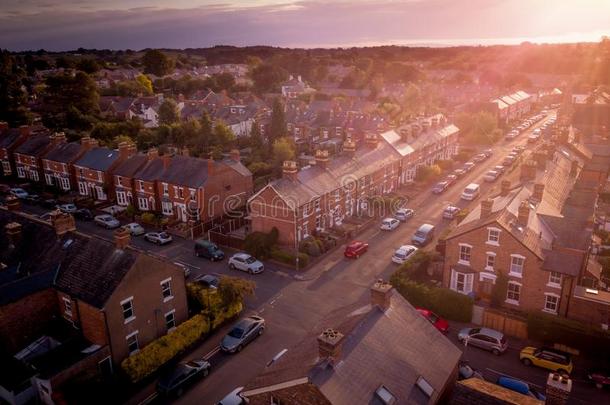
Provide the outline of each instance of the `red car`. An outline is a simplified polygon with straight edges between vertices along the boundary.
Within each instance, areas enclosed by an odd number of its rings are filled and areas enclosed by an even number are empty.
[[[449,330],[449,326],[448,322],[431,311],[427,309],[420,308],[416,308],[429,322],[433,324],[435,328],[444,334],[447,334]]]
[[[589,380],[596,385],[596,387],[600,389],[606,386],[610,386],[610,368],[606,367],[591,370],[587,375]]]
[[[361,241],[353,241],[347,245],[344,254],[345,258],[358,258],[368,250],[369,244]]]

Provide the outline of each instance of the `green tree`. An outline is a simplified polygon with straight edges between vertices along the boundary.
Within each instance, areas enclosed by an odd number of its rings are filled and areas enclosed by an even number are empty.
[[[249,141],[250,146],[255,154],[259,155],[259,157],[263,157],[267,154],[264,148],[264,141],[262,135],[260,131],[260,125],[256,120],[252,125],[250,132]]]
[[[284,161],[289,160],[294,160],[296,155],[294,143],[290,139],[286,137],[282,137],[274,141],[272,147],[272,155],[274,160],[274,164],[277,171],[280,171]]]
[[[288,78],[288,74],[287,71],[280,67],[275,65],[265,64],[261,64],[251,68],[250,72],[250,76],[254,83],[254,88],[257,93],[274,92],[280,92],[280,84]]]
[[[145,94],[149,95],[153,94],[153,88],[152,81],[146,75],[142,74],[141,74],[137,76],[136,76],[135,80],[140,86]]]
[[[165,55],[164,53],[158,50],[148,50],[142,58],[142,63],[144,67],[144,72],[156,75],[161,77],[170,74],[174,69],[175,64],[173,60]]]
[[[26,73],[23,69],[19,67],[14,57],[8,51],[0,50],[0,120],[5,121],[14,126],[31,123],[32,117],[26,105],[27,101],[27,95],[25,88]]]
[[[162,104],[159,107],[158,115],[160,124],[165,124],[169,125],[178,122],[180,118],[177,104],[173,99],[169,99],[169,98],[164,100]]]
[[[268,137],[269,143],[272,143],[276,140],[286,135],[286,130],[287,128],[284,110],[281,101],[277,98],[273,101],[271,121],[269,133]]]
[[[222,147],[225,150],[229,149],[234,141],[236,137],[232,130],[223,123],[224,122],[218,121],[214,127],[214,137],[217,145]]]
[[[85,59],[80,59],[76,64],[76,68],[88,74],[92,74],[98,72],[101,68],[100,64],[94,59],[92,58],[83,58]]]
[[[212,76],[215,81],[219,90],[228,90],[230,91],[235,85],[235,79],[232,74],[228,73],[224,73],[217,74]]]
[[[220,279],[217,291],[224,305],[227,306],[239,302],[243,302],[246,297],[253,295],[256,287],[256,284],[252,281],[246,279],[227,276],[222,276]]]
[[[485,111],[474,113],[461,113],[456,118],[456,125],[461,129],[461,135],[466,142],[472,144],[481,144],[488,145],[493,143],[498,140],[500,134],[498,131],[497,118],[492,114]]]
[[[43,91],[43,98],[47,109],[43,115],[43,121],[47,127],[56,129],[65,128],[70,128],[70,124],[67,120],[67,112],[72,108],[84,115],[92,115],[99,112],[99,96],[96,84],[90,76],[82,71],[79,71],[73,75],[65,73],[49,76],[45,82],[46,85]]]

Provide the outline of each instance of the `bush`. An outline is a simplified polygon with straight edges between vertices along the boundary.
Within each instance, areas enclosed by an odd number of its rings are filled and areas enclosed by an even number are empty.
[[[427,271],[430,264],[432,260],[432,255],[422,250],[418,250],[408,261],[404,263],[399,267],[398,272],[413,280],[418,281],[422,281],[427,279]]]
[[[312,237],[308,237],[300,242],[299,251],[311,256],[317,257],[321,255],[324,251],[324,247],[323,242],[319,240]]]
[[[434,163],[437,165],[444,171],[450,170],[453,168],[454,162],[453,160],[438,160]]]
[[[440,316],[452,320],[462,322],[468,322],[472,321],[473,300],[467,296],[448,289],[428,286],[416,282],[397,272],[392,277],[390,281],[396,290],[412,305],[416,307],[423,307],[431,310]]]
[[[499,273],[497,277],[496,281],[493,287],[491,297],[491,303],[492,307],[501,308],[506,298],[508,283],[508,278],[504,273]]]
[[[283,263],[291,265],[296,266],[296,257],[293,253],[278,249],[272,249],[271,256],[273,259]],[[303,268],[307,266],[309,262],[309,257],[306,253],[298,252],[299,263],[299,267]]]
[[[141,215],[140,219],[142,223],[152,225],[156,225],[158,222],[156,217],[153,213],[147,212],[146,212]]]
[[[592,354],[599,358],[604,358],[608,359],[610,356],[610,333],[597,328],[591,327],[580,322],[538,312],[529,314],[527,318],[528,338],[538,340],[545,344],[551,345],[556,343],[566,345],[584,352]]]
[[[442,172],[441,167],[435,164],[436,165],[427,166],[425,165],[418,167],[415,178],[416,181],[421,182],[429,182],[437,180],[441,176]]]
[[[252,255],[261,259],[268,258],[273,248],[277,243],[279,238],[279,230],[274,226],[269,233],[257,232],[253,232],[246,236],[245,243],[245,250]]]

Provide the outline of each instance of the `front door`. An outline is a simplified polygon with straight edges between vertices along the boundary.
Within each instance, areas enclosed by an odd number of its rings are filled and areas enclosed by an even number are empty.
[[[479,294],[481,298],[488,301],[491,300],[492,290],[493,292],[493,286],[494,284],[492,279],[488,278],[484,278],[480,281],[480,285]]]

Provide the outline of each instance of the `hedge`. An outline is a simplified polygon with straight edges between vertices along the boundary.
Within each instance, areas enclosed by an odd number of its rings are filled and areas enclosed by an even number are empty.
[[[271,252],[271,258],[280,262],[291,265],[296,266],[296,257],[294,253],[293,253],[278,249],[273,249]],[[299,267],[303,268],[307,266],[309,262],[309,257],[306,253],[298,252],[299,263]]]
[[[392,277],[390,281],[394,288],[412,305],[416,307],[422,307],[431,310],[442,317],[452,320],[462,322],[468,322],[472,321],[473,302],[472,298],[448,289],[429,286],[413,281],[402,275],[397,272]]]
[[[123,369],[133,382],[137,382],[154,372],[160,367],[187,349],[200,339],[201,337],[217,328],[227,320],[232,318],[241,312],[243,306],[240,302],[230,306],[224,311],[216,314],[212,321],[211,328],[207,316],[203,314],[196,315],[181,324],[173,331],[155,340],[143,348],[137,353],[125,359],[121,365]]]
[[[542,313],[530,313],[527,318],[528,336],[531,339],[538,340],[546,344],[551,345],[556,343],[565,345],[596,356],[596,357],[610,359],[610,333],[609,333],[598,328],[592,327],[577,321]]]

